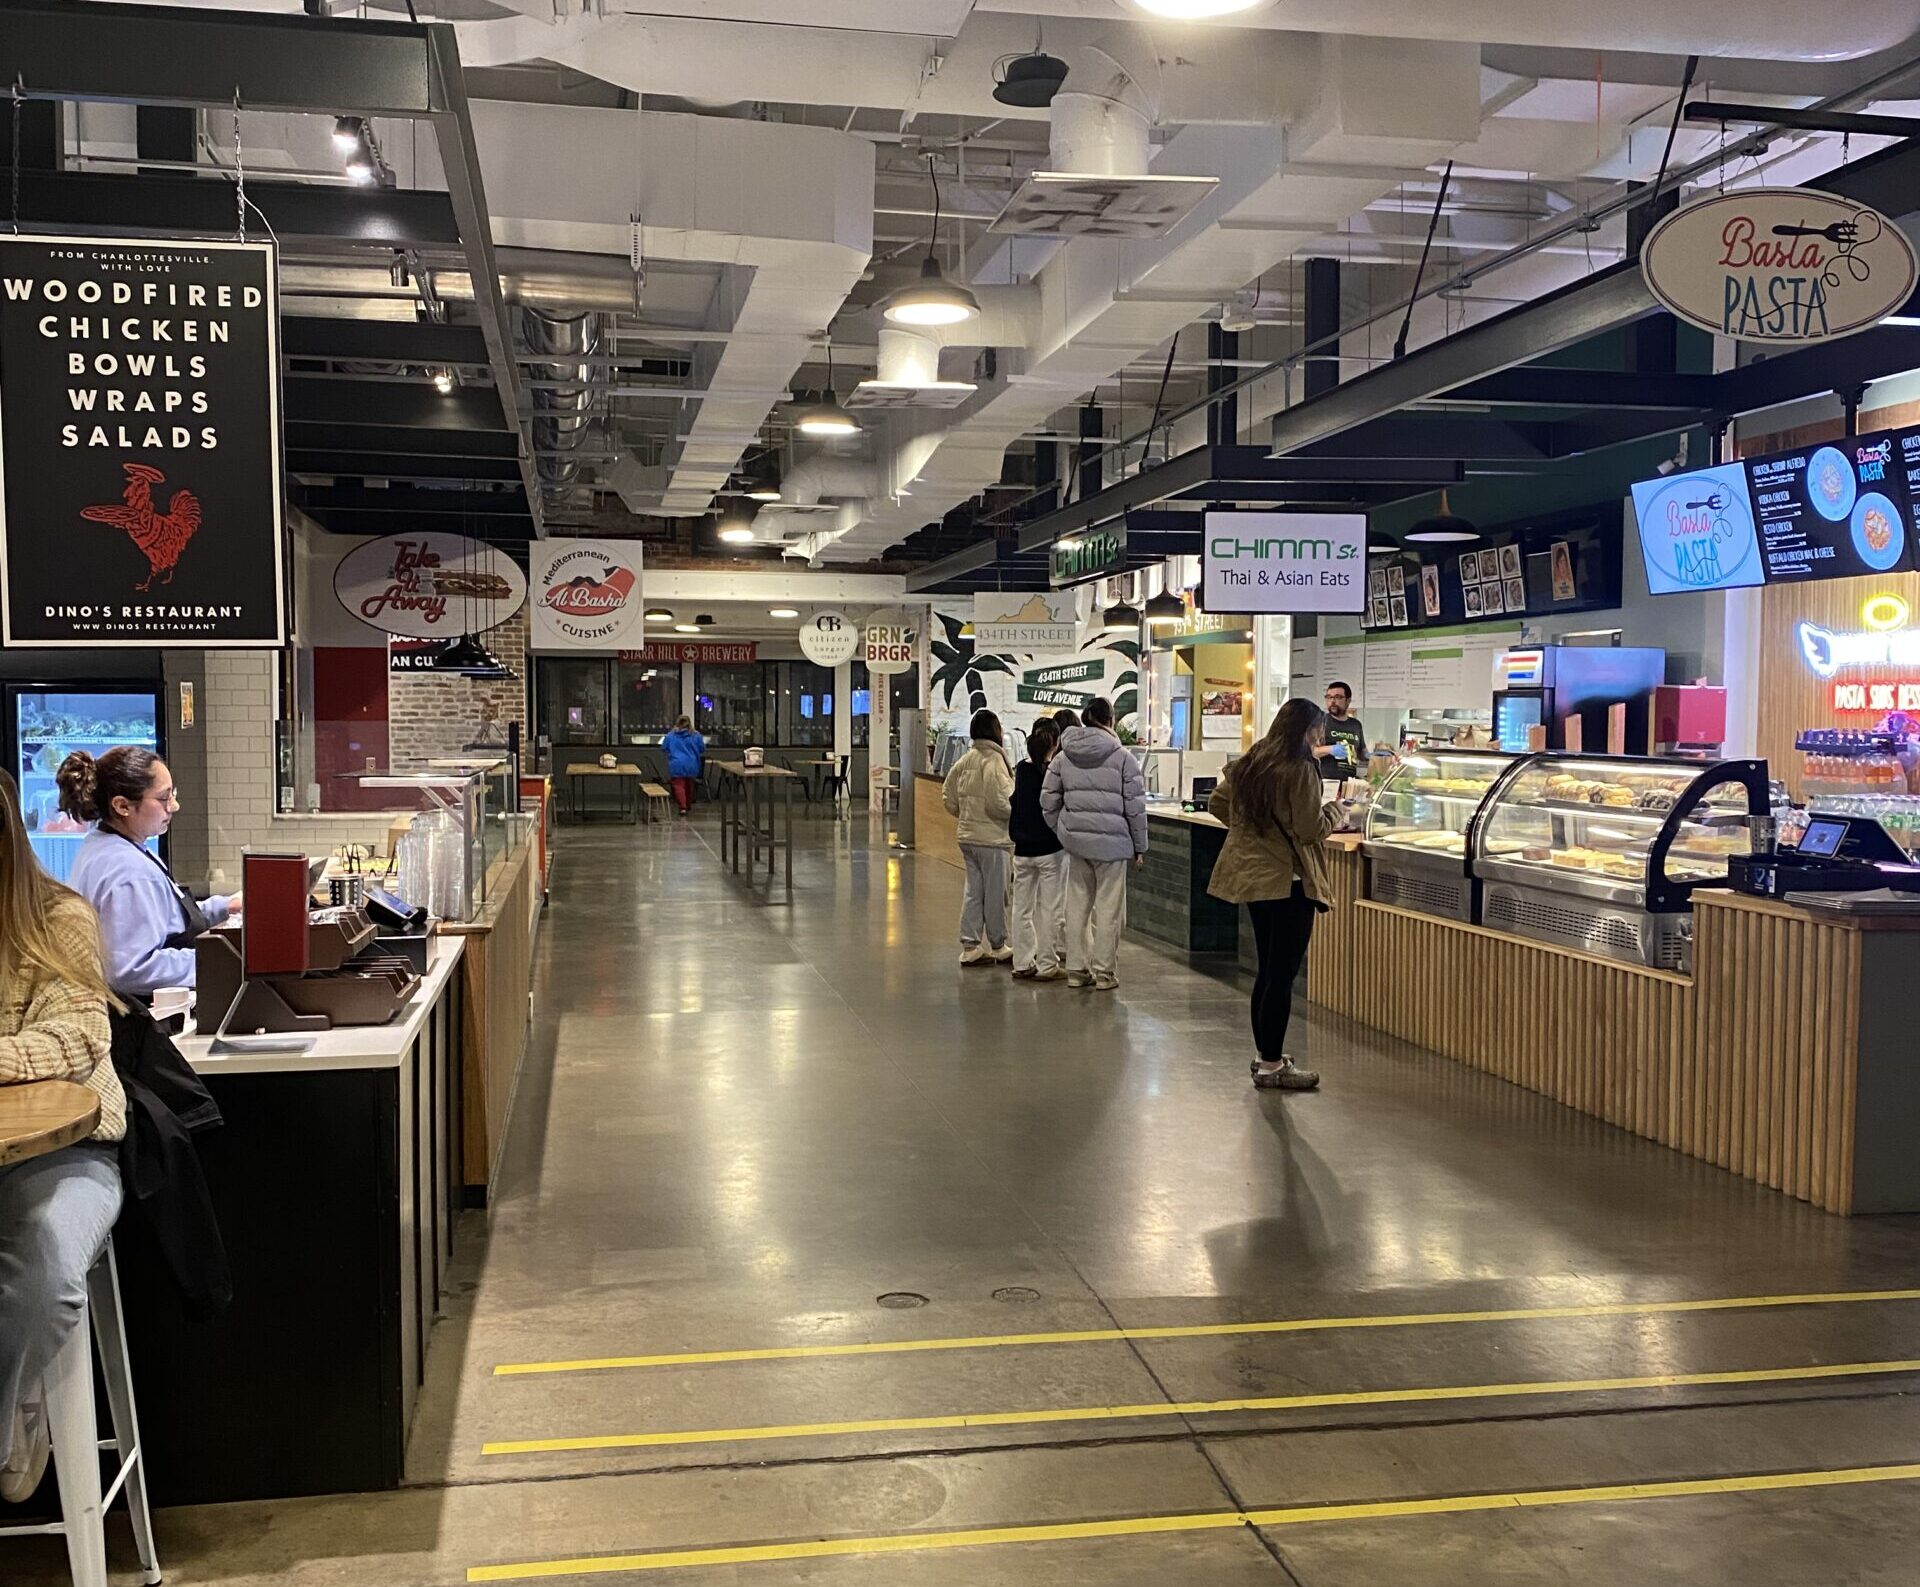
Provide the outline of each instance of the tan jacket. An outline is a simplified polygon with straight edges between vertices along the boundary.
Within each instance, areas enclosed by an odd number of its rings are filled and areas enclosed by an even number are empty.
[[[1304,760],[1282,772],[1280,809],[1275,823],[1260,829],[1236,814],[1233,786],[1238,763],[1229,767],[1208,800],[1208,812],[1227,825],[1228,834],[1209,881],[1208,893],[1231,904],[1287,898],[1298,878],[1307,897],[1324,907],[1331,903],[1326,840],[1335,828],[1335,819],[1325,801],[1317,761]]]
[[[110,1055],[110,1034],[106,1003],[73,983],[36,971],[21,977],[0,993],[0,1086],[61,1078],[87,1086],[100,1101],[100,1121],[89,1140],[104,1142],[118,1141],[125,1133],[126,1101]],[[98,933],[83,902],[63,902],[51,924],[62,951],[74,959],[99,964]]]
[[[974,740],[970,751],[951,767],[943,787],[943,802],[948,812],[958,818],[957,838],[959,843],[1006,848],[1012,848],[1008,827],[1014,782],[1003,747],[988,740]]]

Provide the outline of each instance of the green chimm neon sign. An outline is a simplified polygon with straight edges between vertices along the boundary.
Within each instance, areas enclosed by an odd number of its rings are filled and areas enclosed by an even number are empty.
[[[1123,570],[1126,562],[1127,536],[1124,521],[1056,541],[1050,549],[1050,585],[1056,588]]]

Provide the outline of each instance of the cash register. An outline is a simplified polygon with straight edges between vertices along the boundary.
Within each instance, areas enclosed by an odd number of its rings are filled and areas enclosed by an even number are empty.
[[[1799,892],[1862,892],[1880,889],[1920,894],[1920,868],[1876,820],[1859,816],[1817,815],[1810,817],[1797,847],[1729,857],[1728,880],[1733,889],[1754,895],[1777,898]]]

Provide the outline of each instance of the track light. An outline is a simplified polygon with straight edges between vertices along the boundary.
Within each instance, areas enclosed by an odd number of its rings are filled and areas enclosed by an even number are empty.
[[[446,368],[435,372],[432,378],[436,390],[443,395],[451,394],[454,389],[455,383],[454,377],[451,371]]]
[[[332,132],[332,140],[337,151],[344,156],[351,155],[362,146],[364,137],[363,124],[359,117],[341,116],[336,119]]]
[[[894,323],[912,326],[944,326],[975,319],[980,315],[978,300],[969,289],[946,279],[936,259],[930,255],[922,263],[918,282],[893,293],[881,302],[884,319]]]
[[[353,182],[363,185],[371,184],[375,178],[375,171],[370,161],[363,155],[349,160],[345,167],[345,173]]]

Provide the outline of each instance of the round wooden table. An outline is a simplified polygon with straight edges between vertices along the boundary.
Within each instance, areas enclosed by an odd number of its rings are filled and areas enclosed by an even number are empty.
[[[63,1079],[0,1086],[0,1168],[42,1155],[86,1139],[98,1125],[100,1110],[98,1097],[84,1086]]]

